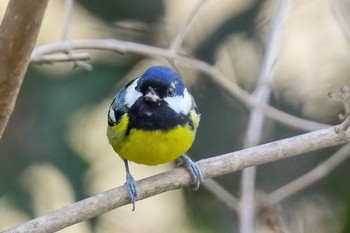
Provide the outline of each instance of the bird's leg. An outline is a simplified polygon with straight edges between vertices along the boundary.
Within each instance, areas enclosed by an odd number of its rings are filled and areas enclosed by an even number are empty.
[[[185,154],[179,157],[181,158],[180,162],[178,165],[178,166],[182,166],[186,168],[190,174],[193,180],[194,185],[195,185],[193,189],[196,190],[198,190],[201,182],[204,182],[202,174],[200,169],[195,162],[192,161],[190,157]]]
[[[125,183],[127,187],[128,192],[130,197],[130,201],[133,206],[132,212],[133,211],[135,210],[135,203],[138,199],[138,194],[137,185],[135,181],[130,172],[129,168],[128,161],[124,159],[124,161],[126,172],[126,183]]]

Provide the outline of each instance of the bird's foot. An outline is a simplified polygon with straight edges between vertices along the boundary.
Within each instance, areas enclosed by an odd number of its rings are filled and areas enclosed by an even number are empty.
[[[181,159],[179,164],[178,165],[178,166],[182,166],[186,168],[190,174],[193,180],[194,186],[193,190],[198,190],[201,182],[204,182],[203,177],[203,176],[200,169],[195,162],[192,161],[191,158],[184,154],[179,158]]]
[[[130,202],[133,206],[132,212],[133,211],[135,210],[135,203],[138,199],[138,192],[137,185],[134,179],[131,174],[127,174],[126,177],[126,182],[125,184],[127,188],[130,198]]]

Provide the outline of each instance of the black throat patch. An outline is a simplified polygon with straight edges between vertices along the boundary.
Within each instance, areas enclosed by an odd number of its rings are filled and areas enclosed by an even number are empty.
[[[179,114],[169,107],[167,103],[163,100],[155,102],[151,101],[147,101],[144,97],[140,97],[133,105],[128,111],[129,123],[128,128],[126,134],[128,135],[131,129],[142,129],[148,131],[154,131],[159,130],[166,131],[174,128],[179,125],[183,126],[188,123],[190,119],[188,115],[183,114]]]

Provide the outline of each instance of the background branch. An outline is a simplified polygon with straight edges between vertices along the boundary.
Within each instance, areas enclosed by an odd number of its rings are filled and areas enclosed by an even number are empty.
[[[194,7],[192,9],[190,13],[186,19],[179,28],[176,34],[176,35],[172,41],[170,46],[170,50],[171,50],[173,55],[178,54],[181,46],[186,35],[189,29],[190,29],[194,19],[197,14],[197,13],[202,6],[206,1],[207,0],[198,0],[198,1]]]
[[[226,205],[229,209],[234,210],[238,215],[239,211],[239,200],[236,198],[222,186],[212,179],[207,179],[203,185],[203,187],[207,189],[209,191],[220,201]]]
[[[261,69],[258,79],[258,83],[256,88],[253,93],[253,98],[255,98],[256,102],[263,104],[268,104],[271,96],[271,88],[270,84],[273,78],[278,57],[278,53],[280,45],[280,40],[282,29],[282,25],[286,10],[287,0],[278,0],[275,12],[274,17],[272,18],[266,45],[265,52]],[[255,187],[256,167],[250,167],[243,170],[241,181],[241,192],[240,207],[239,224],[241,233],[251,233],[255,232],[256,203],[255,198]],[[260,143],[265,119],[265,115],[261,108],[255,106],[250,113],[246,136],[244,143],[245,148],[256,146]]]
[[[180,49],[184,39],[187,34],[188,30],[190,29],[194,19],[198,12],[202,6],[206,1],[207,0],[198,0],[187,17],[183,22],[178,29],[178,30],[171,42],[169,49],[171,56],[172,57],[167,59],[169,63],[173,68],[179,72],[177,68],[173,57],[180,53]]]
[[[312,151],[345,143],[350,141],[350,132],[336,133],[335,127],[328,128],[297,136],[234,152],[197,161],[205,179],[230,173],[244,168],[250,166],[255,166],[301,154]],[[19,233],[23,232],[42,233],[54,232],[79,222],[84,221],[121,206],[126,205],[129,201],[129,196],[124,186],[122,186],[96,195],[54,211],[5,231],[2,233]],[[191,183],[191,177],[185,169],[181,168],[175,168],[173,170],[160,174],[138,181],[139,195],[140,200],[168,191],[192,184]]]
[[[24,1],[20,0],[11,0],[8,5],[5,15],[0,26],[0,52],[1,56],[0,63],[0,139],[1,139],[9,119],[13,111],[19,90],[23,81],[30,59],[29,59],[37,39],[42,20],[49,0],[28,0]]]
[[[313,169],[304,175],[281,187],[276,190],[268,195],[268,203],[277,203],[304,189],[309,186],[325,177],[329,173],[338,166],[350,156],[350,144],[346,144],[328,159],[323,162]]]
[[[36,60],[35,58],[31,59],[31,62],[34,63],[50,63],[48,64],[62,62],[82,61],[86,61],[90,59],[90,57],[89,53],[83,52],[81,53],[71,53],[53,54],[47,55],[40,57],[40,60]]]
[[[69,40],[71,27],[72,23],[73,11],[73,0],[66,0],[65,7],[64,24],[62,35],[62,40]]]
[[[246,91],[233,82],[217,68],[203,61],[177,54],[178,55],[172,56],[170,50],[141,44],[126,41],[106,39],[102,40],[90,40],[83,40],[61,41],[48,44],[37,47],[32,53],[31,60],[38,62],[42,60],[47,62],[46,56],[50,54],[75,50],[85,50],[87,49],[112,51],[122,53],[133,53],[141,55],[154,56],[161,57],[168,60],[173,59],[177,62],[193,68],[206,74],[224,91],[231,97],[236,99],[249,108],[258,107],[262,109],[267,116],[275,120],[291,127],[305,131],[311,131],[323,128],[330,127],[328,125],[297,117],[279,110],[266,104],[259,103]]]

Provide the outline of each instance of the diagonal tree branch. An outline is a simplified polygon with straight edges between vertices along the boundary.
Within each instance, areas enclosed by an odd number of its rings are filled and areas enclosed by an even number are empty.
[[[29,64],[32,51],[36,42],[40,27],[48,2],[48,0],[11,0],[8,5],[5,15],[0,26],[0,108],[0,140],[1,138],[14,108],[18,93],[24,78],[25,73]]]
[[[204,185],[203,183],[203,187],[212,193],[213,195],[214,196],[224,204],[231,210],[234,210],[238,215],[239,213],[239,200],[232,195],[232,193],[228,192],[225,188],[214,180],[212,179],[206,179]]]
[[[39,63],[43,61],[47,62],[46,56],[68,51],[77,50],[86,50],[88,49],[113,51],[121,53],[134,53],[142,55],[163,57],[168,60],[173,59],[177,62],[191,67],[206,74],[224,91],[231,96],[236,99],[249,108],[258,107],[262,109],[267,116],[278,121],[294,128],[306,131],[312,131],[330,126],[301,118],[300,118],[284,112],[268,105],[259,103],[247,92],[241,88],[235,83],[231,81],[228,77],[215,67],[203,61],[181,55],[172,56],[170,50],[141,44],[126,41],[106,39],[101,40],[95,39],[91,39],[89,40],[83,40],[61,41],[48,44],[38,47],[32,52],[31,61],[34,62]]]
[[[316,150],[346,143],[350,141],[350,132],[337,133],[335,127],[328,128],[297,136],[269,143],[254,147],[201,160],[198,163],[205,179],[230,173],[251,166],[255,166]],[[120,185],[120,187],[98,194],[49,213],[5,231],[2,233],[20,233],[24,232],[39,233],[48,233],[57,231],[64,228],[102,214],[106,212],[119,207],[125,205],[129,202],[129,196],[125,187]],[[137,182],[139,189],[139,198],[140,200],[168,191],[180,188],[191,184],[191,177],[185,169],[181,168],[176,168],[170,171],[141,180]]]
[[[205,2],[207,1],[205,0],[198,0],[194,7],[192,9],[190,13],[178,29],[178,30],[171,42],[169,49],[169,53],[172,57],[167,59],[169,63],[173,68],[179,72],[177,68],[173,57],[174,57],[178,54],[180,54],[180,49],[186,36],[189,29],[190,29],[195,17],[196,17],[197,13]]]
[[[348,158],[350,157],[350,144],[346,144],[333,155],[329,158],[317,166],[313,169],[302,176],[279,188],[271,193],[267,196],[268,200],[268,203],[277,203],[285,199],[306,188],[325,177],[327,175]]]
[[[186,19],[182,24],[178,30],[175,37],[174,38],[171,43],[170,48],[170,49],[173,55],[178,54],[181,46],[189,29],[190,29],[194,19],[197,14],[197,13],[205,2],[207,1],[205,0],[198,0],[198,1],[194,7],[192,9],[190,13]]]

